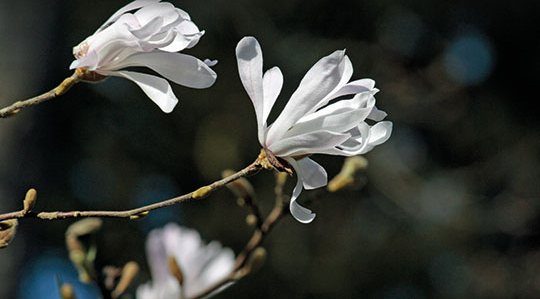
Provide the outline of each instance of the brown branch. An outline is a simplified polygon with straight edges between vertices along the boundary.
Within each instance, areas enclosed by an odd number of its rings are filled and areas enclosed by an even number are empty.
[[[63,80],[61,84],[53,89],[41,95],[22,101],[18,101],[4,108],[0,109],[0,118],[6,118],[12,116],[16,114],[22,109],[31,106],[36,105],[64,94],[75,84],[82,80],[82,75],[84,75],[85,70],[79,67],[73,74],[73,75]]]
[[[284,205],[285,199],[283,192],[284,179],[278,177],[275,190],[276,196],[276,201],[274,207],[261,226],[257,228],[241,253],[239,253],[236,259],[234,268],[226,277],[216,283],[212,286],[189,299],[199,299],[204,298],[222,288],[228,284],[239,280],[249,273],[251,269],[246,269],[247,263],[251,254],[262,244],[265,238],[272,229],[280,220],[287,210],[287,206]],[[278,173],[278,175],[286,175],[286,173]]]
[[[123,218],[137,219],[146,216],[149,211],[176,204],[192,199],[199,199],[207,196],[214,191],[237,179],[257,173],[261,168],[260,162],[257,158],[255,162],[243,169],[227,177],[213,183],[207,186],[202,187],[193,192],[177,197],[152,204],[133,209],[121,211],[72,211],[64,212],[60,211],[50,212],[35,212],[22,210],[15,212],[0,214],[0,221],[18,218],[35,218],[47,220],[57,220],[69,218],[94,217]]]

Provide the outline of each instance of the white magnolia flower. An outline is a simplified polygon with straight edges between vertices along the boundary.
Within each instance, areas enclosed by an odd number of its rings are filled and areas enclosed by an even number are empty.
[[[365,120],[380,121],[387,115],[376,108],[374,94],[378,92],[372,79],[363,79],[349,82],[353,72],[352,65],[344,50],[339,50],[319,60],[307,73],[281,113],[272,125],[267,126],[267,118],[282,88],[283,78],[280,68],[274,67],[263,73],[263,61],[261,48],[256,39],[252,37],[244,37],[237,45],[236,52],[240,77],[244,87],[254,105],[258,126],[258,139],[265,152],[269,162],[278,169],[290,171],[288,163],[296,171],[298,180],[290,201],[290,213],[302,223],[310,223],[316,215],[309,210],[299,205],[296,201],[303,188],[312,189],[327,185],[327,173],[323,167],[308,157],[312,154],[325,154],[347,156],[352,156],[366,153],[374,147],[386,141],[390,136],[393,124],[388,121],[378,122],[371,126]]]
[[[235,261],[235,255],[231,249],[222,247],[218,241],[212,241],[207,245],[202,241],[198,232],[194,230],[186,228],[171,223],[160,229],[154,230],[149,234],[146,244],[147,257],[151,271],[152,281],[138,287],[136,295],[137,299],[161,299],[180,298],[181,293],[187,297],[191,297],[201,292],[224,278],[232,271]],[[168,260],[170,256],[174,257],[183,274],[183,282],[181,287],[178,281],[169,271]]]
[[[137,0],[126,5],[110,17],[95,33],[73,48],[75,59],[70,66],[70,70],[83,67],[99,76],[116,76],[126,78],[134,82],[165,112],[171,112],[178,101],[166,79],[152,75],[131,71],[118,71],[123,68],[141,66],[148,67],[166,78],[178,84],[194,88],[207,88],[215,82],[216,73],[209,67],[216,63],[208,60],[204,62],[190,55],[181,54],[176,52],[195,46],[204,33],[191,20],[188,14],[169,3],[158,0]],[[133,14],[128,12],[137,9]]]

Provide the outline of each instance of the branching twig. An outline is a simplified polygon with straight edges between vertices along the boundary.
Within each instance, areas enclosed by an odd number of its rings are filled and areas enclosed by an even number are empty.
[[[52,99],[65,93],[75,84],[81,81],[84,74],[85,70],[80,68],[74,72],[72,76],[65,79],[63,81],[60,85],[49,91],[41,95],[22,101],[18,101],[7,107],[0,109],[0,118],[5,118],[17,114],[20,110],[29,106],[36,105],[48,100]]]
[[[285,181],[279,178],[278,178],[275,190],[276,196],[276,202],[274,207],[261,226],[256,228],[251,238],[241,253],[237,256],[233,270],[223,279],[207,289],[189,299],[200,299],[205,297],[233,282],[237,281],[249,273],[241,273],[249,259],[250,255],[262,244],[266,236],[279,221],[287,210],[287,208],[284,204],[283,186]],[[285,175],[285,173],[279,173]]]
[[[137,219],[146,216],[149,211],[168,206],[183,202],[187,200],[204,198],[214,191],[239,178],[254,174],[262,168],[258,159],[247,167],[239,171],[234,174],[213,183],[207,186],[202,187],[193,192],[167,200],[152,204],[129,210],[119,211],[72,211],[64,212],[60,211],[50,212],[35,212],[23,210],[15,212],[0,214],[0,221],[18,218],[35,218],[49,220],[57,220],[69,218],[94,217],[123,218]]]

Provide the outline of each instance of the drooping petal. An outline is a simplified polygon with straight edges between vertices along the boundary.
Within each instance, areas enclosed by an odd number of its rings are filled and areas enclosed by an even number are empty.
[[[272,143],[279,139],[286,132],[303,116],[310,111],[334,89],[340,82],[344,74],[345,65],[344,60],[345,55],[343,50],[333,53],[319,60],[305,75],[296,91],[293,94],[281,114],[272,125],[267,134],[267,145]]]
[[[276,100],[280,93],[283,83],[283,75],[278,67],[273,67],[265,72],[263,79],[263,93],[264,97],[263,114],[263,123],[266,123],[271,110]]]
[[[95,71],[100,74],[108,76],[116,76],[125,78],[130,80],[137,84],[150,99],[155,103],[166,113],[170,113],[174,108],[178,102],[178,100],[174,94],[170,85],[165,79],[156,76],[130,71]]]
[[[120,16],[125,13],[129,11],[133,10],[149,5],[162,1],[160,0],[137,0],[128,4],[121,8],[117,11],[106,21],[104,23],[98,30],[97,32],[104,30],[107,27],[113,22],[114,22],[119,19]]]
[[[342,143],[350,137],[350,134],[346,133],[338,133],[326,131],[315,131],[308,133],[294,136],[282,139],[275,143],[270,145],[268,149],[277,156],[281,157],[292,156],[298,156],[307,154],[318,153],[325,150],[325,149],[334,147]]]
[[[303,187],[308,190],[319,188],[327,185],[328,180],[326,170],[319,164],[308,157],[298,160],[298,164],[302,171],[303,177]]]
[[[204,62],[192,56],[180,53],[160,52],[155,51],[153,52],[145,52],[133,54],[122,60],[119,64],[115,65],[115,68],[124,68],[134,66],[145,66],[155,71],[164,77],[178,84],[193,88],[207,88],[214,84],[217,77],[216,73]]]
[[[241,81],[253,104],[256,114],[258,129],[258,136],[260,144],[264,146],[264,125],[263,112],[264,106],[263,83],[263,75],[262,71],[263,63],[262,50],[257,40],[253,37],[245,37],[241,39],[236,48],[236,53],[239,73]]]
[[[297,161],[289,157],[284,158],[288,163],[292,165],[295,170],[297,177],[297,183],[293,191],[290,201],[290,209],[291,215],[301,223],[308,223],[312,222],[316,215],[310,210],[302,206],[296,202],[297,198],[301,194],[303,186],[303,175],[301,167],[298,165]]]

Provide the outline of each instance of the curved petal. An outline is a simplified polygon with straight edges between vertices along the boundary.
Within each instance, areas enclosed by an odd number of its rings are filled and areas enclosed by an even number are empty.
[[[293,94],[281,114],[272,125],[268,132],[267,141],[270,144],[277,140],[295,124],[299,119],[310,111],[333,90],[340,82],[344,74],[345,65],[344,60],[345,55],[343,50],[339,50],[319,60],[305,75],[296,91]]]
[[[117,20],[120,16],[126,12],[143,7],[149,5],[150,5],[158,2],[162,0],[137,0],[128,4],[121,8],[117,11],[106,21],[103,24],[97,31],[97,32],[101,31],[107,27],[113,22]]]
[[[350,138],[351,135],[347,133],[342,134],[326,131],[316,131],[304,134],[298,135],[283,139],[269,146],[268,149],[277,156],[281,157],[305,155],[306,154],[318,153],[323,150],[334,147],[342,143],[346,140]]]
[[[302,170],[303,176],[303,187],[308,190],[319,188],[327,185],[328,180],[327,177],[327,173],[325,169],[319,164],[308,157],[302,159],[297,161],[299,166]]]
[[[96,52],[94,51],[90,51],[87,55],[87,56],[81,58],[73,61],[70,66],[69,69],[75,69],[81,67],[90,67],[90,69],[95,68],[99,62],[99,60]]]
[[[164,77],[178,84],[189,87],[201,89],[209,87],[214,84],[217,77],[216,73],[204,62],[192,56],[180,53],[160,52],[155,51],[153,52],[148,52],[136,53],[127,57],[114,67],[118,69],[134,66],[145,66],[155,71]]]
[[[143,25],[142,27],[135,29],[131,29],[130,31],[137,39],[146,40],[148,39],[155,34],[158,33],[163,25],[164,20],[162,16],[157,16],[151,20]]]
[[[315,213],[297,203],[296,201],[298,197],[301,193],[303,184],[303,178],[302,180],[303,175],[301,167],[299,167],[297,161],[290,157],[286,157],[285,160],[292,165],[296,172],[297,176],[297,183],[293,191],[290,201],[290,211],[293,217],[297,220],[302,223],[308,223],[312,222],[316,215]]]
[[[253,37],[248,36],[241,39],[236,48],[236,53],[239,73],[242,83],[252,102],[256,113],[258,128],[258,138],[261,145],[264,145],[264,126],[263,111],[264,107],[263,84],[263,75],[262,71],[263,63],[262,50],[257,40]]]
[[[144,26],[155,18],[159,16],[163,18],[163,24],[169,24],[177,20],[179,16],[173,4],[166,2],[158,2],[150,5],[146,5],[134,13],[137,18],[143,27]]]
[[[388,114],[384,111],[380,110],[376,107],[373,107],[372,111],[371,112],[367,118],[368,118],[375,121],[380,121],[384,119],[387,115]]]
[[[330,95],[331,98],[335,98],[346,95],[352,94],[356,94],[368,91],[375,91],[373,90],[379,91],[374,87],[375,85],[375,81],[371,79],[361,79],[354,81],[350,82],[338,89]]]
[[[265,72],[263,79],[263,93],[264,97],[263,112],[263,123],[266,123],[271,110],[276,100],[279,95],[282,88],[283,82],[283,75],[278,67],[273,67]]]
[[[375,104],[375,99],[368,93],[363,93],[356,95],[352,100],[343,100],[332,104],[299,120],[299,122],[295,124],[293,128],[284,134],[283,138],[287,138],[293,136],[321,130],[342,133],[347,131],[353,128],[366,119],[366,118],[370,113]]]
[[[370,129],[370,137],[368,141],[368,147],[370,148],[365,150],[364,153],[367,152],[372,149],[372,148],[385,142],[390,138],[393,126],[392,122],[388,121],[383,121],[373,125]]]
[[[332,95],[340,90],[345,86],[352,76],[353,72],[353,67],[351,62],[347,55],[346,54],[342,62],[343,66],[343,71],[341,79],[334,89],[322,100],[309,111],[311,112],[315,111],[318,109],[326,105],[332,99],[336,98],[337,97]]]
[[[174,108],[178,102],[178,100],[174,94],[170,85],[165,79],[155,76],[136,72],[126,71],[96,71],[100,74],[108,76],[113,76],[122,77],[130,80],[137,84],[150,99],[155,103],[166,113],[170,113]]]

